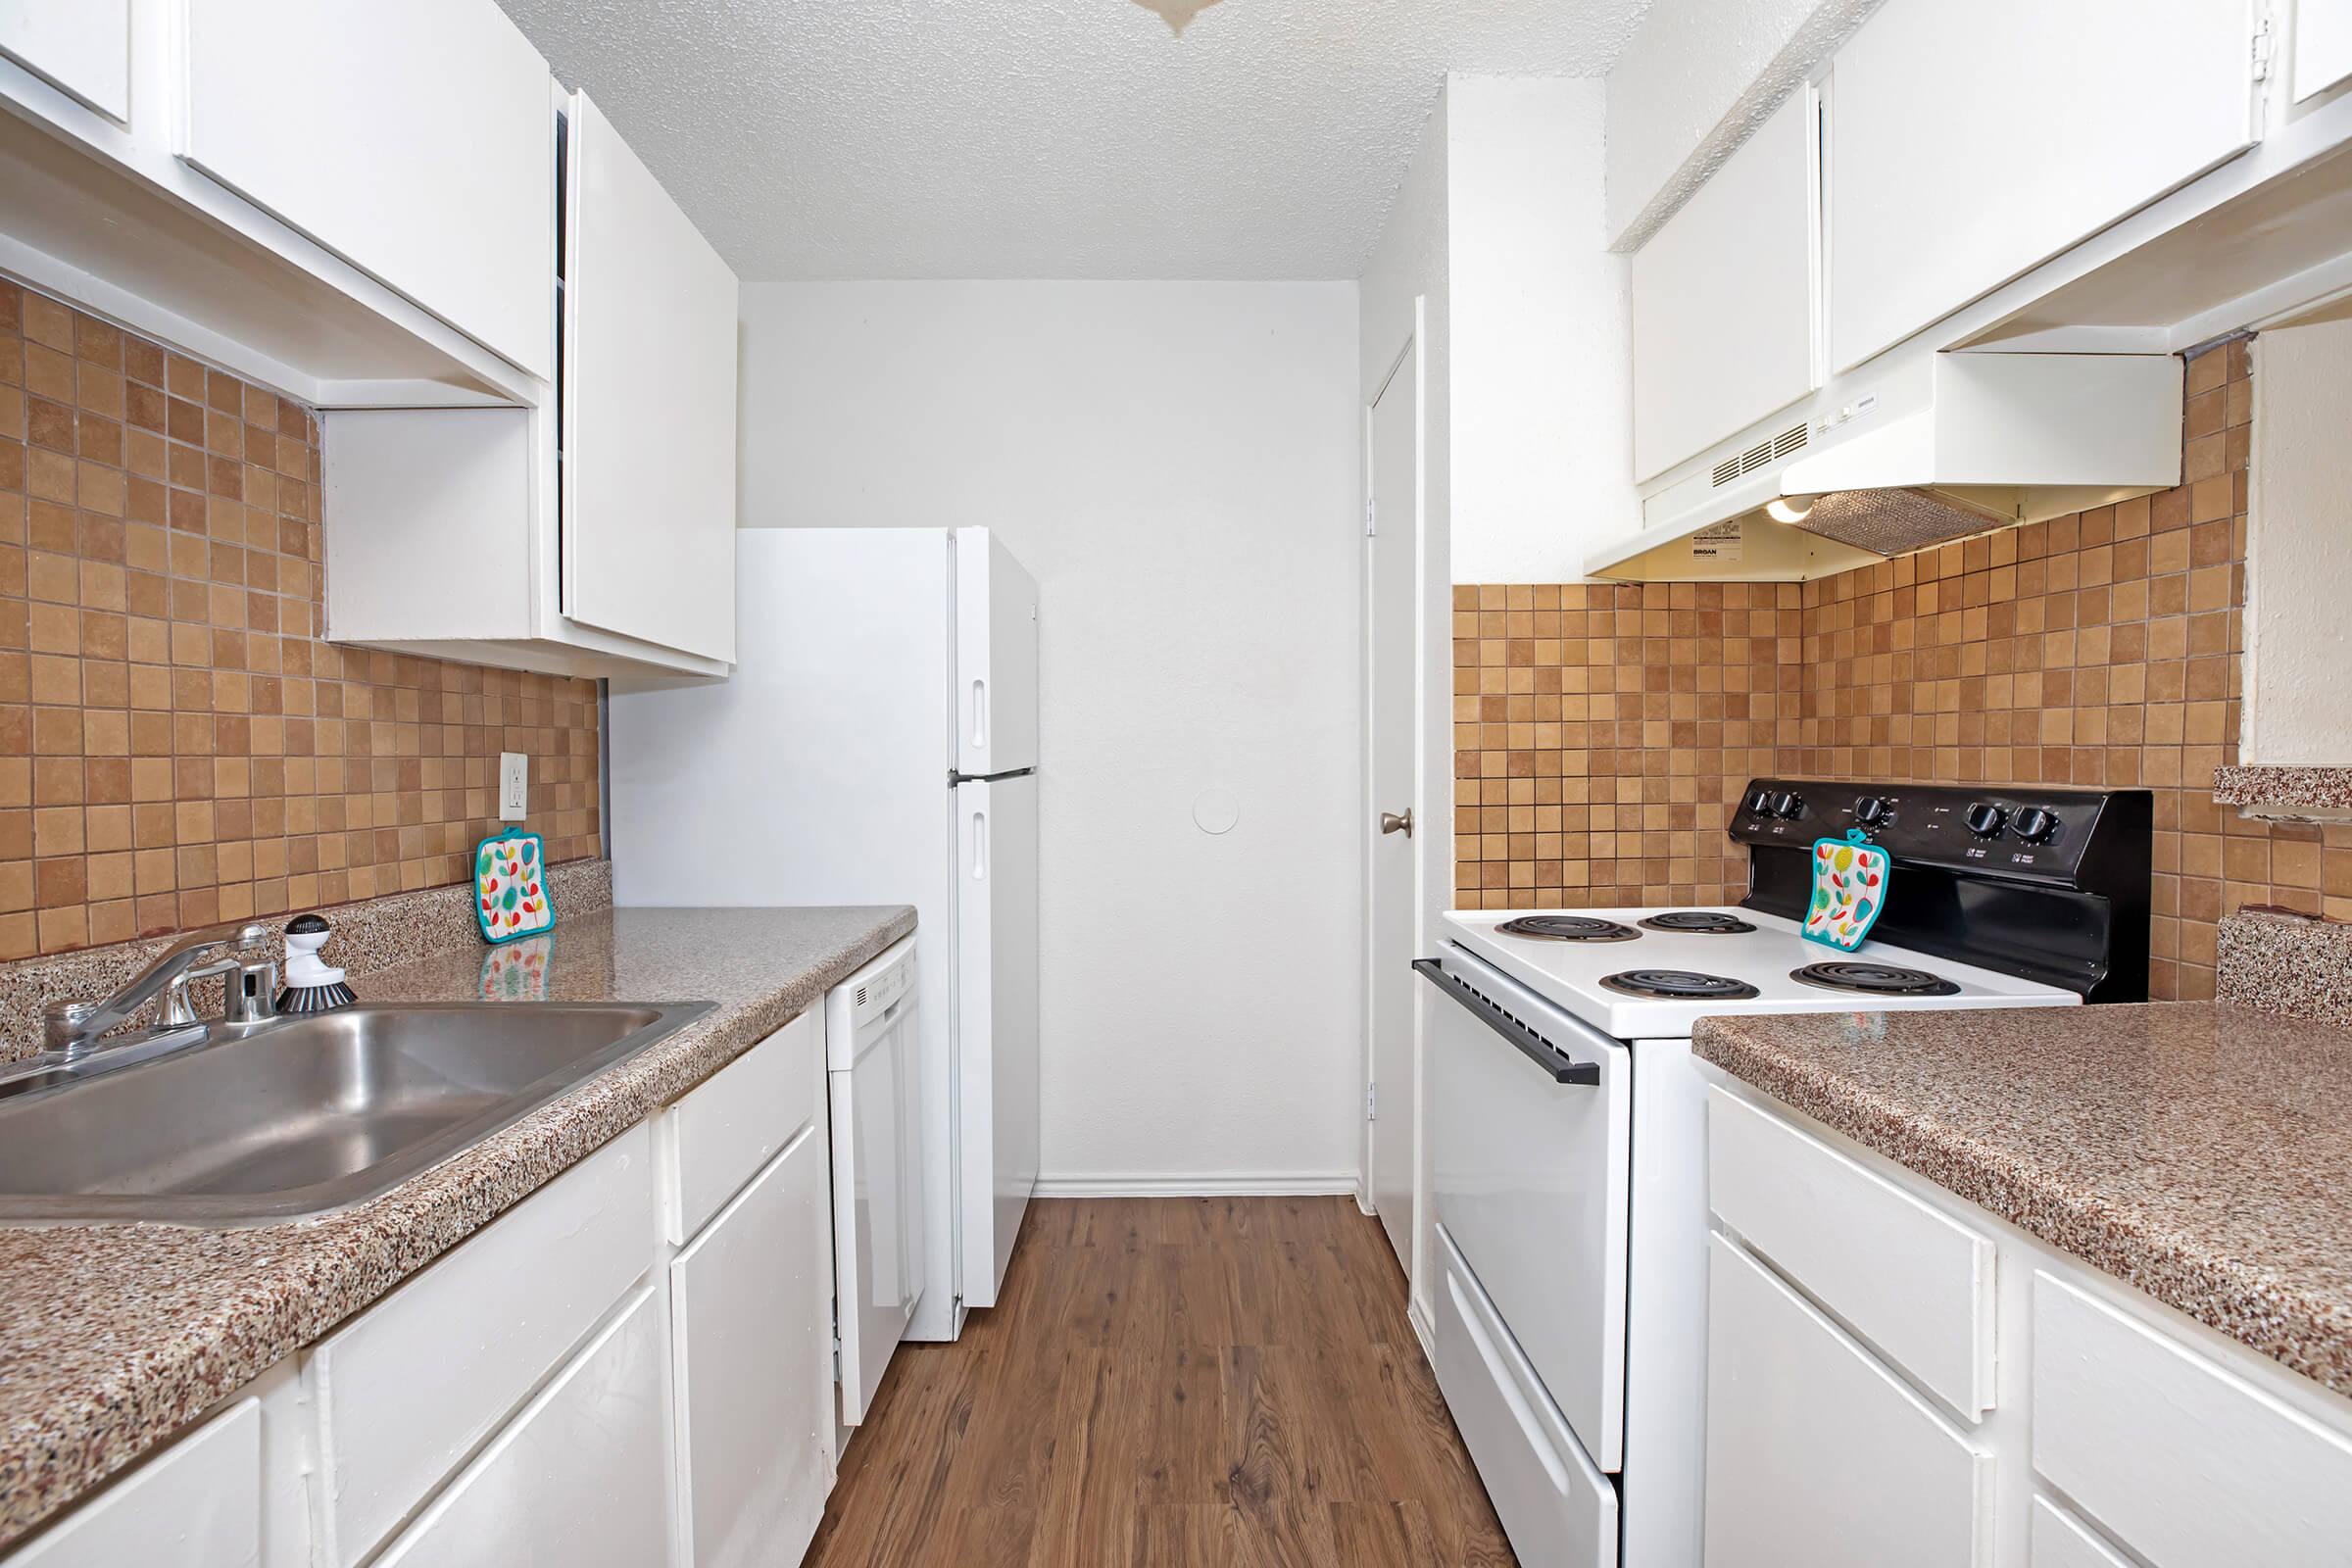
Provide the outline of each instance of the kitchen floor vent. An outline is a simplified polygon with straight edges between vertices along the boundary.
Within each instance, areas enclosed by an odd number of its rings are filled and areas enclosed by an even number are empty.
[[[1806,447],[1809,440],[1809,425],[1799,422],[1715,466],[1712,471],[1712,487],[1720,487]]]

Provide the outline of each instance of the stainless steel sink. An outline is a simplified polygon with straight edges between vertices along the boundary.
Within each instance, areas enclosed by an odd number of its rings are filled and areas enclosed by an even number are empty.
[[[491,1135],[711,1010],[709,1003],[636,1004],[489,1004],[358,1006],[245,1025],[210,1025],[200,1043],[106,1071],[103,1053],[73,1073],[46,1072],[36,1087],[0,1102],[0,1221],[147,1220],[204,1226],[259,1225],[315,1215],[368,1200]]]

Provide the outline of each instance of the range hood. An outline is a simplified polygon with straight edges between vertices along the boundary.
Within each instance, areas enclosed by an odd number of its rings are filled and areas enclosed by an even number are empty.
[[[2042,520],[2177,485],[2180,480],[2183,362],[2173,355],[1918,353],[1886,366],[1877,361],[1823,390],[1791,421],[1748,435],[1645,494],[1641,531],[1587,559],[1588,575],[1633,581],[1802,581],[2018,523]]]

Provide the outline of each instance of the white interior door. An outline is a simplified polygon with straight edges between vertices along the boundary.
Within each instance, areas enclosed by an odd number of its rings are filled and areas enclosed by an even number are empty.
[[[1419,338],[1408,342],[1368,414],[1370,535],[1366,542],[1367,791],[1365,804],[1367,930],[1366,1020],[1370,1042],[1370,1185],[1373,1203],[1408,1278],[1415,1275],[1414,1240],[1417,1198],[1416,985],[1409,963],[1416,955],[1415,832],[1444,830],[1419,822],[1415,737],[1418,725],[1416,607],[1420,492]],[[1383,832],[1383,813],[1410,819],[1413,825]]]

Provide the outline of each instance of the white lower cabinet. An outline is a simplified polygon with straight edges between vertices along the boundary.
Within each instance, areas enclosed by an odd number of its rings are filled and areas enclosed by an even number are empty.
[[[2086,1524],[2047,1498],[2034,1498],[2030,1529],[2030,1560],[2034,1568],[2131,1568],[2127,1561],[2109,1547]]]
[[[363,1562],[433,1488],[495,1431],[650,1269],[655,1227],[651,1139],[643,1126],[623,1134],[318,1344],[305,1356],[303,1374],[317,1425],[319,1470],[313,1508],[317,1558],[336,1568]]]
[[[172,1564],[178,1568],[250,1568],[261,1561],[261,1415],[259,1403],[248,1396],[202,1424],[11,1557],[12,1568],[118,1568],[126,1564]]]
[[[1712,1147],[1705,1534],[1709,1568],[1887,1564],[2056,1568],[2192,1568],[2240,1563],[2275,1568],[2345,1568],[2352,1556],[2352,1401],[2184,1317],[1879,1154],[1719,1075],[1709,1104]]]
[[[2236,1560],[2285,1566],[2340,1564],[2352,1559],[2352,1444],[2198,1352],[2044,1271],[2032,1280],[2033,1335],[2034,1464],[2037,1473],[2140,1558],[2161,1568]]]
[[[106,1568],[150,1563],[180,1568],[768,1568],[798,1564],[815,1531],[836,1473],[833,1232],[822,1014],[799,1015],[681,1100],[613,1139],[375,1303],[240,1390],[232,1401],[0,1558],[8,1568]]]
[[[660,1292],[641,1288],[628,1298],[616,1316],[514,1418],[377,1561],[385,1568],[459,1568],[485,1563],[551,1568],[637,1568],[665,1561],[671,1534],[665,1481],[668,1417],[664,1373],[666,1327]]]
[[[678,1473],[684,1560],[701,1568],[797,1564],[816,1530],[834,1475],[829,1188],[824,1131],[816,1121],[756,1177],[670,1264],[678,1419]]]
[[[1897,1562],[1920,1568],[1964,1568],[1984,1562],[1992,1460],[1832,1323],[1738,1246],[1710,1237],[1706,1560],[1711,1568],[1768,1568],[1800,1562],[1815,1568],[1875,1568]]]

